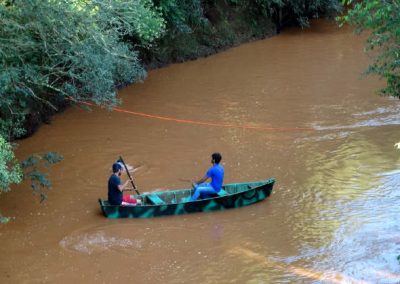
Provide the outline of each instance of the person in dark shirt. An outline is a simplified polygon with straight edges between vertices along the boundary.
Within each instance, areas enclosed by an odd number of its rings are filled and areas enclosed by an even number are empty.
[[[140,200],[138,200],[134,198],[130,195],[123,195],[123,190],[126,189],[130,180],[128,180],[123,184],[121,184],[121,180],[120,177],[122,173],[122,168],[120,164],[116,163],[112,164],[112,169],[113,173],[110,177],[108,181],[108,200],[111,205],[135,205],[140,204]]]
[[[199,197],[204,198],[211,197],[217,195],[220,190],[221,190],[224,178],[224,168],[219,164],[222,158],[221,153],[213,153],[211,157],[211,163],[214,165],[210,168],[209,168],[205,176],[197,182],[193,183],[194,193],[190,199],[190,201],[196,201]],[[210,177],[211,179],[211,183],[205,183]]]

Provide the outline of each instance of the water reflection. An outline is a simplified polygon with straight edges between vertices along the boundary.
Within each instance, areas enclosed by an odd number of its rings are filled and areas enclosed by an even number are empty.
[[[317,267],[324,268],[330,267],[333,259],[340,270],[345,272],[349,275],[353,275],[372,283],[398,283],[400,280],[399,265],[396,258],[400,250],[400,226],[398,222],[398,203],[400,200],[400,192],[391,189],[400,188],[400,173],[398,170],[380,173],[377,177],[380,181],[380,185],[376,187],[364,198],[354,200],[348,204],[348,210],[352,213],[346,214],[347,219],[335,233],[333,238],[328,245],[321,247],[319,252],[323,255]]]
[[[313,267],[319,271],[329,271],[332,267],[350,277],[359,280],[369,283],[395,283],[400,280],[399,267],[396,258],[400,250],[400,240],[398,220],[398,202],[400,198],[400,192],[396,190],[400,185],[400,171],[395,169],[400,167],[400,157],[394,153],[383,151],[379,141],[370,138],[373,131],[355,133],[348,137],[341,143],[334,143],[317,139],[302,140],[298,143],[314,143],[304,147],[309,147],[306,163],[308,177],[298,190],[296,201],[292,205],[296,212],[291,217],[288,223],[293,226],[293,237],[302,240],[302,253],[295,258],[296,261],[309,262],[314,263]],[[325,144],[325,151],[312,151],[313,147],[317,145],[321,148],[320,142]]]
[[[236,247],[231,250],[231,253],[238,255],[242,259],[249,259],[245,262],[255,262],[257,266],[263,266],[268,268],[272,268],[276,270],[280,270],[286,273],[289,273],[296,276],[297,282],[302,282],[301,279],[307,280],[316,280],[320,282],[329,283],[333,283],[337,284],[342,283],[356,283],[363,284],[368,282],[362,281],[349,277],[342,273],[336,272],[330,270],[320,271],[302,267],[293,265],[278,261],[249,249],[241,247]],[[265,274],[258,272],[253,277],[252,281],[249,283],[259,283],[259,281],[266,283],[273,280],[265,273]]]

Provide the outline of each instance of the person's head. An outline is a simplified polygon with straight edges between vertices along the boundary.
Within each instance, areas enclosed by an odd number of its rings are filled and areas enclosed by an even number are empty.
[[[118,163],[114,163],[112,166],[112,170],[114,174],[118,173],[119,175],[121,172],[122,168],[120,164]]]
[[[125,170],[124,164],[123,164],[122,160],[119,159],[115,162],[120,165],[121,169],[122,172],[126,171]]]
[[[215,154],[214,152],[211,156],[212,160],[212,163],[219,164],[222,158],[221,154],[217,152]]]

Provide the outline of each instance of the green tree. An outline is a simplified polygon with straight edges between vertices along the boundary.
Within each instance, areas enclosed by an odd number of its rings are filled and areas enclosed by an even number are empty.
[[[12,183],[20,183],[23,177],[31,180],[33,192],[39,194],[42,200],[46,199],[45,189],[50,188],[51,184],[43,170],[48,166],[61,160],[61,156],[51,152],[44,154],[30,156],[19,165],[14,156],[11,141],[26,134],[27,124],[36,117],[40,120],[43,113],[57,111],[59,107],[69,102],[91,101],[99,105],[111,107],[119,103],[116,94],[116,87],[120,84],[134,83],[143,80],[146,74],[133,45],[124,42],[125,36],[134,36],[137,40],[136,45],[148,46],[165,32],[165,24],[160,12],[155,8],[150,0],[116,0],[112,1],[94,0],[0,0],[0,162],[0,191],[8,191]]]
[[[13,152],[12,145],[5,140],[1,135],[0,138],[0,192],[6,192],[10,190],[10,185],[14,183],[18,183],[22,181],[22,172],[21,167],[18,163]]]
[[[360,33],[367,30],[370,33],[367,41],[366,51],[372,51],[373,62],[364,73],[369,74],[377,74],[387,82],[386,87],[380,90],[380,94],[400,97],[400,5],[399,1],[385,0],[366,0],[358,2],[351,0],[343,0],[343,5],[350,5],[346,15],[338,18],[340,24],[348,23],[355,27],[355,32]]]
[[[50,152],[43,154],[37,154],[29,156],[28,158],[20,163],[17,160],[14,154],[13,145],[10,143],[0,135],[0,194],[6,192],[10,191],[10,186],[13,184],[18,184],[24,179],[28,179],[30,180],[33,193],[40,196],[41,202],[47,199],[47,190],[51,189],[51,184],[47,173],[51,165],[61,161],[63,157],[54,152]],[[9,219],[0,214],[0,223],[6,223]],[[42,168],[46,168],[45,172]]]
[[[20,183],[22,180],[22,172],[21,167],[18,163],[13,152],[12,145],[5,140],[1,135],[0,138],[0,193],[10,191],[10,185],[16,183]],[[0,214],[0,223],[4,223],[8,221],[8,218],[4,217]]]
[[[229,0],[230,3],[240,6],[248,8],[252,14],[262,14],[271,17],[276,17],[276,21],[280,24],[285,23],[296,23],[302,26],[309,26],[309,20],[313,18],[317,18],[323,15],[333,15],[340,11],[341,7],[340,2],[336,0],[312,0],[310,1],[302,0],[247,0],[243,1],[235,0]]]
[[[126,0],[105,1],[95,0],[74,0],[17,0],[13,1],[0,1],[0,114],[3,119],[0,126],[3,135],[18,137],[22,132],[20,127],[29,113],[42,112],[49,110],[57,110],[57,106],[67,99],[75,101],[92,101],[99,105],[112,106],[118,103],[116,96],[116,85],[138,82],[145,77],[145,71],[138,57],[138,52],[122,40],[125,35],[134,35],[140,40],[139,44],[149,44],[163,33],[165,25],[161,15],[153,8],[151,1],[143,0],[130,1]]]

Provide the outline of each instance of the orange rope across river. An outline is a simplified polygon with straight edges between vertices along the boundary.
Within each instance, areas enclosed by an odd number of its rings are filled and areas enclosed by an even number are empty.
[[[112,108],[113,111],[124,113],[136,116],[146,117],[154,119],[164,120],[179,123],[198,125],[209,126],[213,127],[234,128],[248,129],[268,131],[314,131],[317,129],[311,128],[298,127],[292,128],[267,127],[256,126],[250,125],[243,125],[227,124],[212,122],[199,121],[182,119],[175,118],[148,114],[144,113],[131,111],[123,109],[117,108]],[[94,107],[97,105],[87,102],[79,102],[83,104]]]

